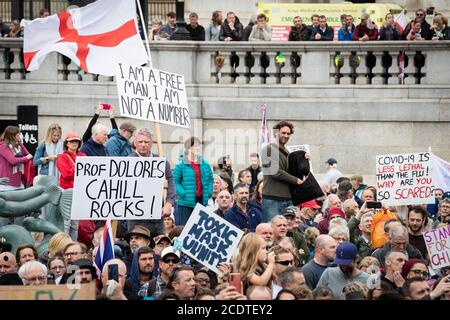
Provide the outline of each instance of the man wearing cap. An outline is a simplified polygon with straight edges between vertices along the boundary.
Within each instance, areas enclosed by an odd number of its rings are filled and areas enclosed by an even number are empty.
[[[336,250],[337,242],[331,236],[327,235],[320,235],[316,238],[314,246],[315,250],[313,259],[310,260],[307,264],[303,266],[302,271],[303,271],[307,286],[312,290],[316,288],[320,278],[330,262],[336,258]]]
[[[295,218],[296,212],[298,208],[294,206],[291,206],[284,209],[280,214],[285,217],[287,221],[287,236],[293,238],[295,246],[299,251],[300,255],[300,265],[304,265],[309,259],[310,251],[305,239],[303,235],[299,231],[298,229],[294,228],[293,223]]]
[[[326,166],[326,171],[327,171],[322,181],[324,183],[329,186],[336,183],[336,180],[341,177],[342,177],[342,173],[337,169],[337,160],[333,158],[330,158],[325,162]]]
[[[162,251],[166,248],[171,246],[172,242],[171,238],[165,235],[161,235],[154,238],[155,242],[154,253],[154,265],[152,278],[154,278],[158,276],[159,272],[159,259],[160,261]]]
[[[337,265],[337,267],[327,268],[323,273],[316,287],[327,287],[331,289],[336,300],[341,298],[342,291],[346,284],[353,282],[359,282],[366,287],[369,279],[369,274],[361,271],[356,268],[357,249],[355,245],[349,242],[343,242],[336,248],[336,258],[333,263]]]
[[[287,172],[287,159],[289,152],[285,147],[294,131],[291,123],[287,121],[281,121],[273,127],[276,142],[265,146],[262,150],[262,163],[264,179],[263,185],[262,200],[263,222],[269,222],[275,216],[279,214],[285,207],[292,205],[292,198],[290,186],[301,185],[306,179],[302,180],[292,175]]]
[[[251,204],[249,201],[249,189],[247,185],[243,183],[238,183],[234,188],[234,193],[235,203],[224,215],[225,220],[226,220],[235,226],[240,229],[246,229],[252,232],[254,232],[258,224],[262,222],[262,213],[259,206]]]
[[[152,297],[153,299],[157,299],[161,293],[168,285],[172,271],[179,265],[180,261],[180,254],[178,251],[174,251],[174,248],[171,246],[164,249],[161,253],[161,257],[159,261],[159,268],[160,272],[158,276],[150,281],[147,293],[147,297]]]
[[[109,135],[110,137],[106,145],[106,149],[107,149],[110,156],[121,157],[125,157],[129,156],[132,152],[132,148],[130,140],[136,130],[136,126],[130,122],[123,122],[118,130],[116,129],[112,129]]]
[[[322,207],[317,204],[316,200],[312,200],[301,204],[301,208],[300,212],[301,216],[301,223],[300,230],[303,234],[308,227],[313,227],[317,228],[318,224],[323,218],[322,214],[321,213],[320,215],[318,210]]]
[[[378,40],[378,28],[375,24],[370,18],[370,15],[366,14],[364,14],[359,18],[361,19],[360,24],[356,26],[355,30],[352,37],[353,41],[361,41]]]
[[[154,241],[151,236],[150,232],[147,228],[140,225],[136,225],[132,230],[125,235],[125,239],[128,243],[130,247],[131,254],[125,256],[124,261],[127,267],[127,275],[131,270],[131,266],[134,253],[141,247],[146,246],[153,248],[155,247]]]
[[[150,131],[146,128],[142,128],[137,133],[136,139],[134,141],[135,152],[131,153],[129,157],[158,157],[158,155],[151,152],[153,144],[153,137]],[[171,214],[173,206],[177,198],[177,194],[176,194],[172,171],[169,163],[166,159],[165,174],[165,180],[166,178],[165,186],[167,186],[167,194],[164,205],[162,209],[162,216]],[[154,236],[165,233],[165,229],[162,217],[161,219],[151,220],[132,220],[128,221],[128,230],[132,230],[135,225],[141,225],[149,229]]]
[[[97,278],[96,269],[91,261],[87,259],[79,259],[73,263],[71,269],[76,271],[75,272],[74,276],[75,283],[89,283],[96,280]]]

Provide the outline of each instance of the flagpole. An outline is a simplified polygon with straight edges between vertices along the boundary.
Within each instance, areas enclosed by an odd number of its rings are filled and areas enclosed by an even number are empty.
[[[147,32],[147,30],[145,26],[143,13],[142,10],[141,5],[139,0],[136,0],[139,12],[141,23],[144,34],[145,41],[146,43],[148,58],[148,63],[150,68],[153,68],[151,59],[149,42]]]
[[[144,35],[147,49],[148,59],[148,63],[150,68],[154,68],[153,67],[151,59],[149,42],[146,28],[145,27],[144,18],[140,2],[139,0],[136,0],[139,12],[142,28],[144,32]],[[157,143],[158,153],[159,156],[163,157],[163,152],[161,134],[160,124],[159,123],[155,123],[155,127]]]

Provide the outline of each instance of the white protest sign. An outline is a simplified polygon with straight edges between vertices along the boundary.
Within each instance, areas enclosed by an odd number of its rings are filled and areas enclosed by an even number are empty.
[[[119,63],[116,71],[116,80],[118,92],[120,116],[151,121],[184,128],[190,128],[190,120],[184,76],[150,68],[135,66]]]
[[[162,199],[165,176],[166,159],[157,157],[77,157],[75,167],[75,176],[73,193],[71,219],[78,220],[95,220],[104,219],[125,220],[148,219],[161,219]]]
[[[433,188],[430,155],[427,151],[421,153],[417,153],[390,155],[380,155],[376,156],[377,200],[383,202],[383,204],[392,206],[435,203],[435,199],[433,195]]]
[[[219,274],[220,272],[217,266],[220,263],[229,261],[233,255],[243,235],[243,231],[237,228],[202,205],[197,204],[182,232],[179,238],[183,245],[182,251],[189,256],[215,272]]]
[[[450,265],[450,225],[447,225],[440,228],[427,231],[423,234],[426,246],[428,251],[430,261],[433,269],[438,269]]]

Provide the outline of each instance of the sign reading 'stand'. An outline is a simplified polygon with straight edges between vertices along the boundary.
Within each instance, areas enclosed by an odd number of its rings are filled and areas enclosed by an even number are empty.
[[[120,63],[117,68],[116,76],[116,80],[118,91],[120,115],[126,117],[145,120],[185,128],[190,128],[190,118],[184,76],[176,74],[146,67],[133,66]]]
[[[161,215],[161,208],[165,174],[166,159],[157,157],[77,157],[75,167],[75,174],[71,218],[75,220],[95,220],[106,219],[125,220],[148,219],[159,219]]]
[[[186,254],[210,269],[219,274],[220,272],[217,266],[220,263],[226,262],[230,260],[238,245],[243,235],[243,231],[237,228],[219,216],[210,211],[200,204],[197,204],[194,210],[184,228],[179,238],[182,243],[182,251]]]

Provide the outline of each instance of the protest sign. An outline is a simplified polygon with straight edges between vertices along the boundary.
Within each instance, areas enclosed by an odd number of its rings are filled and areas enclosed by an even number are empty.
[[[157,157],[77,157],[75,167],[75,175],[72,205],[71,219],[78,220],[93,220],[106,219],[125,220],[148,219],[157,219],[161,218],[163,188],[165,177],[165,171],[166,159]]]
[[[184,128],[190,128],[190,120],[184,76],[150,68],[135,66],[119,63],[117,67],[116,79],[118,92],[120,114],[121,116],[161,123]]]
[[[447,225],[440,228],[434,229],[427,231],[423,234],[426,246],[428,251],[430,261],[433,269],[438,269],[450,265],[450,225]]]
[[[234,253],[243,235],[243,231],[237,228],[200,204],[197,204],[182,232],[179,238],[182,243],[183,247],[182,251],[205,266],[217,273],[221,273],[217,267],[219,263],[229,261]]]
[[[434,203],[432,175],[430,163],[430,153],[426,152],[416,153],[392,155],[377,155],[376,160],[377,198],[377,200],[383,202],[383,204],[392,206],[401,205],[426,204]]]
[[[289,152],[290,153],[297,151],[303,151],[306,153],[310,154],[310,145],[306,144],[307,145],[300,145],[286,146],[286,148]],[[310,168],[311,173],[315,173],[313,171],[313,168],[311,160],[309,160]]]
[[[96,300],[96,294],[95,283],[93,282],[88,284],[80,284],[75,288],[70,288],[65,285],[50,285],[28,286],[0,286],[0,300]]]

